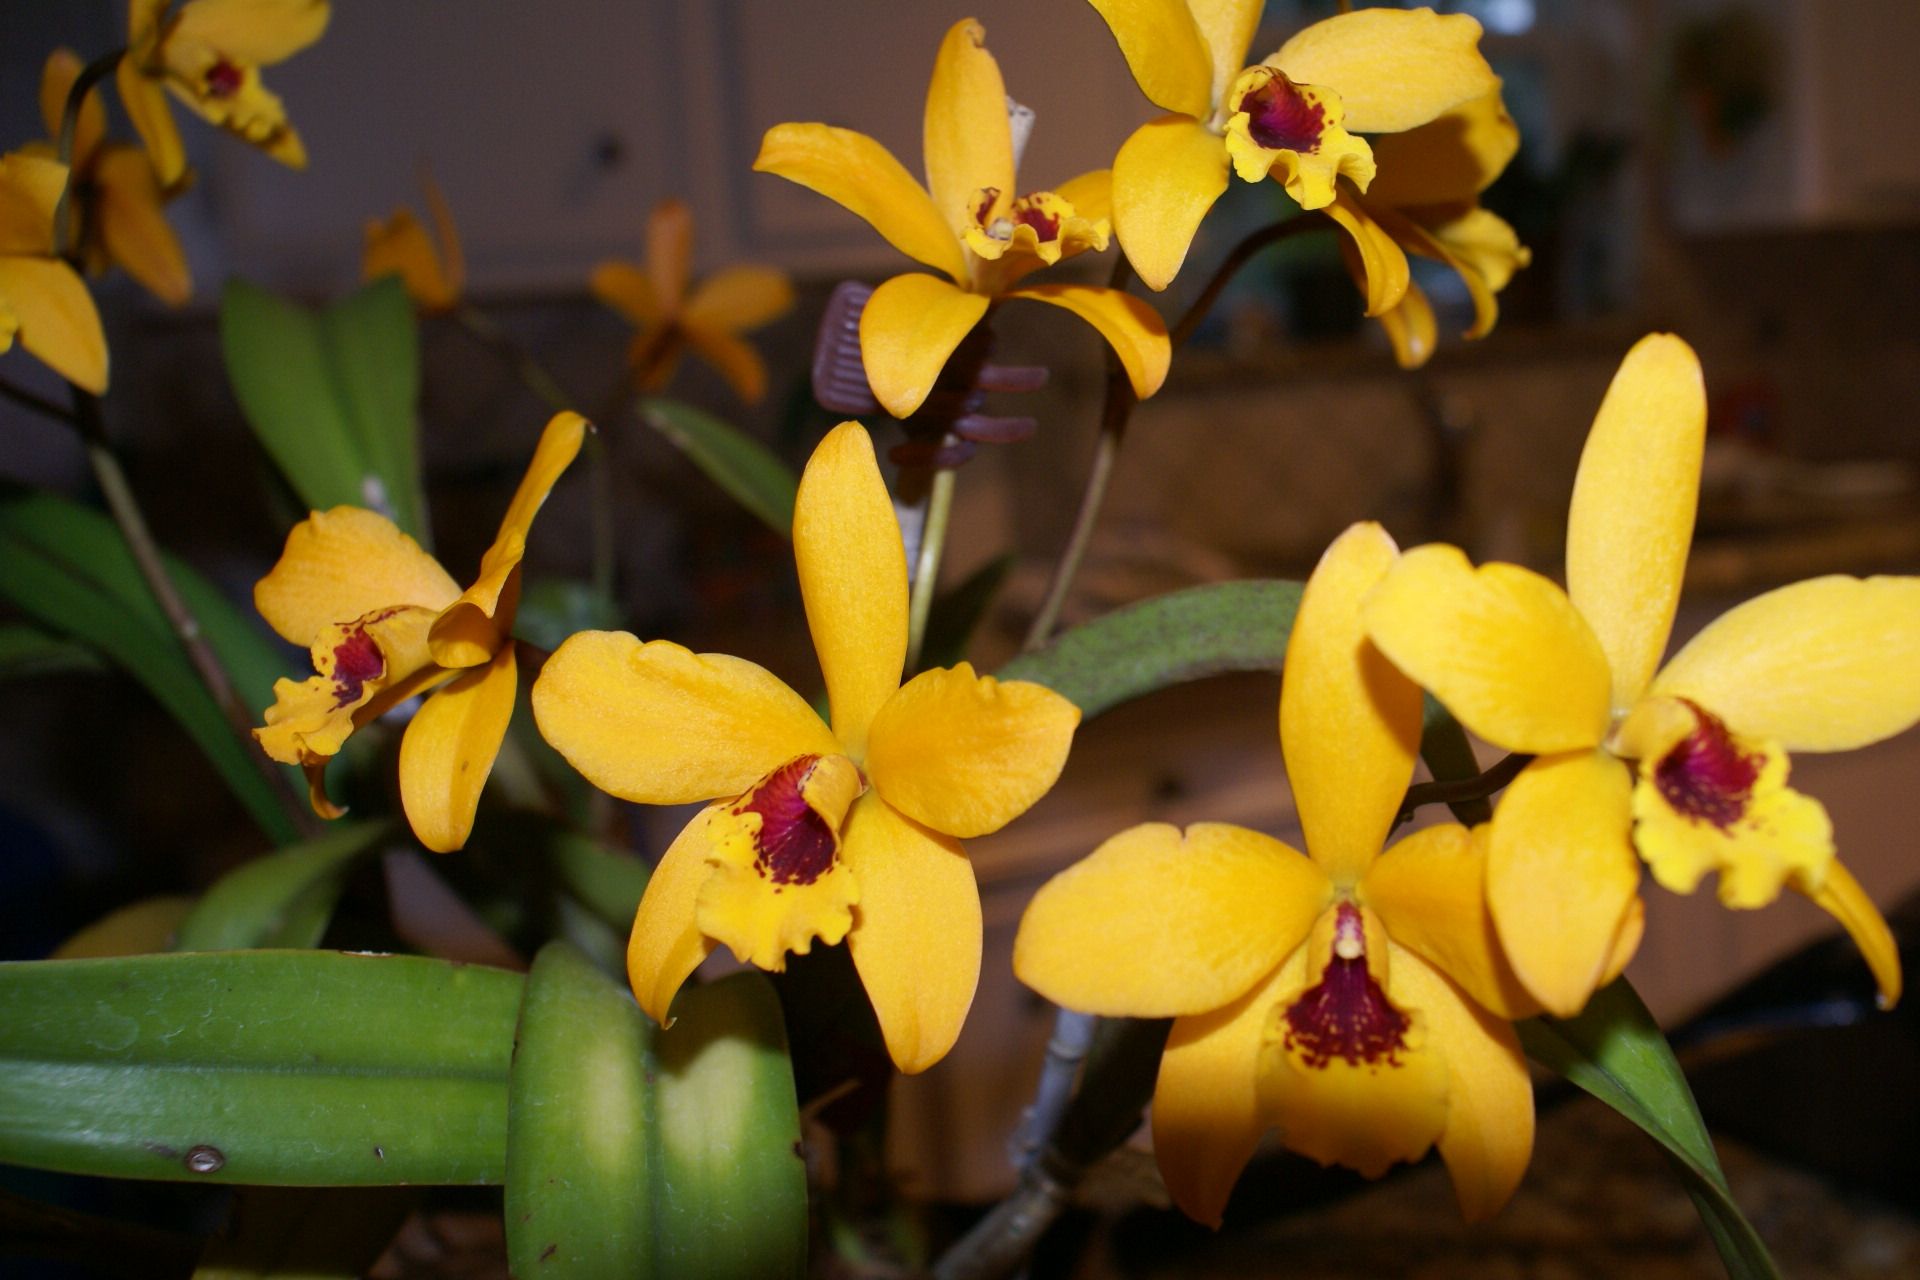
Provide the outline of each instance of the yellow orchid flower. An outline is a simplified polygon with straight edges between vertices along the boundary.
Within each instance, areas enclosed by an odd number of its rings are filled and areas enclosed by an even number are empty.
[[[1637,851],[1662,886],[1685,894],[1717,870],[1722,903],[1737,908],[1763,907],[1789,886],[1834,914],[1859,944],[1890,1006],[1902,990],[1898,953],[1887,927],[1853,876],[1838,862],[1825,809],[1787,786],[1788,750],[1835,751],[1883,740],[1920,721],[1920,577],[1820,577],[1768,592],[1726,613],[1661,666],[1678,601],[1697,504],[1707,407],[1698,359],[1676,336],[1652,334],[1633,347],[1611,385],[1586,443],[1569,513],[1566,590],[1519,566],[1496,563],[1475,570],[1457,548],[1437,544],[1409,551],[1366,605],[1368,634],[1397,666],[1433,693],[1467,728],[1498,747],[1535,756],[1502,796],[1492,823],[1486,888],[1499,937],[1519,977],[1549,1011],[1570,1016],[1613,974],[1622,937],[1640,929]]]
[[[1378,138],[1373,146],[1378,172],[1364,197],[1343,186],[1326,212],[1347,234],[1341,245],[1348,267],[1367,299],[1367,314],[1380,319],[1402,368],[1420,368],[1432,354],[1437,336],[1432,305],[1408,272],[1407,252],[1443,263],[1460,276],[1474,302],[1475,320],[1463,336],[1476,340],[1491,332],[1498,317],[1497,294],[1532,257],[1508,222],[1478,204],[1478,197],[1505,169],[1519,148],[1519,133],[1497,90],[1459,105],[1419,128]]]
[[[412,696],[433,691],[407,725],[400,750],[399,775],[402,806],[420,843],[440,853],[460,849],[470,834],[477,805],[508,725],[518,685],[511,633],[520,593],[521,562],[530,525],[557,479],[578,453],[588,424],[579,415],[563,411],[548,423],[474,583],[464,591],[439,563],[384,516],[348,505],[314,513],[291,531],[281,558],[254,590],[255,606],[276,632],[292,643],[309,645],[316,675],[304,681],[281,679],[256,739],[271,758],[306,769],[314,811],[331,819],[345,812],[326,798],[323,770],[353,732]]]
[[[952,26],[939,49],[925,107],[923,141],[928,186],[922,188],[884,146],[864,134],[819,123],[785,123],[768,130],[754,166],[819,192],[861,217],[902,253],[948,276],[949,280],[915,272],[890,278],[873,291],[860,320],[861,355],[874,396],[897,419],[917,412],[955,349],[1001,298],[1027,298],[1066,309],[1096,328],[1117,355],[1140,399],[1154,395],[1166,377],[1171,351],[1164,323],[1153,307],[1119,289],[1063,284],[1014,287],[1026,274],[1088,249],[1101,250],[1108,244],[1110,175],[1104,170],[1081,175],[1053,190],[1015,195],[1015,149],[1004,82],[979,23],[969,19]]]
[[[422,172],[421,181],[435,234],[431,238],[409,208],[399,207],[385,220],[371,219],[366,223],[362,268],[363,280],[373,281],[389,275],[396,275],[420,311],[431,313],[450,311],[460,303],[465,280],[465,264],[458,230],[441,189],[429,173]]]
[[[1496,91],[1499,83],[1477,47],[1482,28],[1471,16],[1434,14],[1431,10],[1367,9],[1333,16],[1298,32],[1258,66],[1242,68],[1263,7],[1261,0],[1088,0],[1107,23],[1145,96],[1168,113],[1139,128],[1123,144],[1113,165],[1112,214],[1114,231],[1138,274],[1153,290],[1165,289],[1177,275],[1202,218],[1227,187],[1230,169],[1251,182],[1272,175],[1305,210],[1333,205],[1339,177],[1366,191],[1377,169],[1373,148],[1356,133],[1390,135],[1418,129],[1461,105]]]
[[[149,154],[162,187],[172,188],[186,175],[186,155],[166,97],[168,91],[204,119],[254,145],[290,168],[305,168],[307,154],[278,97],[264,88],[259,69],[284,61],[322,36],[331,14],[329,0],[188,0],[169,15],[170,0],[129,0],[129,46],[115,73],[121,99]]]
[[[823,438],[804,471],[796,499],[793,540],[803,600],[831,702],[831,728],[780,679],[751,662],[621,633],[574,634],[550,657],[532,691],[541,733],[591,782],[618,797],[648,805],[710,802],[664,853],[638,908],[628,952],[629,977],[640,1006],[664,1025],[676,990],[717,944],[725,943],[741,961],[778,972],[788,954],[846,941],[894,1060],[902,1072],[920,1072],[942,1059],[956,1039],[975,992],[981,958],[982,920],[977,886],[960,840],[997,831],[1048,792],[1064,764],[1080,711],[1064,698],[1037,684],[977,676],[969,665],[925,671],[901,686],[908,631],[907,570],[900,531],[865,428],[847,421]]]
[[[72,150],[73,189],[71,218],[84,232],[76,247],[89,273],[102,274],[110,264],[117,264],[155,296],[170,306],[180,307],[191,297],[192,283],[184,252],[163,212],[165,197],[146,153],[140,147],[106,140],[106,113],[98,91],[89,91],[78,112]],[[58,138],[69,92],[85,65],[69,48],[52,52],[43,68],[40,95],[43,118],[50,137]]]
[[[1413,772],[1422,722],[1422,694],[1365,640],[1360,602],[1395,562],[1395,543],[1377,524],[1356,524],[1332,544],[1306,586],[1287,648],[1279,719],[1282,749],[1307,847],[1306,856],[1265,834],[1226,824],[1145,824],[1121,833],[1043,886],[1027,909],[1014,944],[1013,965],[1021,980],[1064,1007],[1110,1016],[1175,1018],[1152,1100],[1155,1159],[1174,1200],[1191,1218],[1217,1226],[1235,1181],[1268,1128],[1293,1151],[1375,1177],[1437,1145],[1470,1221],[1492,1215],[1512,1196],[1530,1157],[1535,1114],[1527,1068],[1510,1020],[1538,1012],[1493,945],[1482,885],[1487,833],[1450,824],[1420,830],[1380,853]]]
[[[9,350],[15,341],[68,381],[97,395],[105,391],[108,379],[108,352],[100,319],[89,289],[70,265],[54,256],[54,223],[58,201],[68,181],[68,168],[44,156],[15,152],[0,156],[0,354]]]
[[[629,349],[628,362],[638,385],[647,392],[661,391],[671,382],[684,349],[691,348],[722,374],[745,403],[756,403],[765,393],[767,374],[759,353],[737,336],[771,322],[792,308],[793,288],[785,272],[753,263],[728,266],[689,289],[694,218],[688,206],[674,198],[659,202],[650,213],[647,228],[647,259],[643,265],[613,259],[597,264],[589,281],[593,294],[622,315],[638,330]]]

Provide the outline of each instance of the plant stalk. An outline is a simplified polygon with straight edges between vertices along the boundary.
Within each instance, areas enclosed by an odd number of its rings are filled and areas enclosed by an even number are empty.
[[[934,470],[927,498],[910,598],[908,644],[905,668],[909,673],[917,672],[935,592],[950,521],[956,474],[953,468],[941,467]]]

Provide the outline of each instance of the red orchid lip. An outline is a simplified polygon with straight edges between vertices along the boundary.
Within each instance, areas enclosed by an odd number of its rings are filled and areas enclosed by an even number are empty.
[[[1248,114],[1248,132],[1255,142],[1268,150],[1288,150],[1309,155],[1317,150],[1325,127],[1325,106],[1299,91],[1295,83],[1282,72],[1270,69],[1262,83],[1242,95],[1237,109]]]
[[[825,819],[807,803],[804,789],[821,757],[802,754],[771,772],[733,807],[736,814],[758,813],[762,823],[753,840],[756,852],[755,870],[776,886],[812,884],[832,868],[839,842]]]
[[[1696,730],[1670,749],[1654,767],[1654,784],[1665,801],[1679,814],[1727,830],[1745,814],[1764,758],[1758,753],[1741,751],[1724,721],[1690,701],[1682,698],[1696,718]]]
[[[1351,1065],[1370,1064],[1396,1065],[1398,1052],[1404,1050],[1411,1019],[1393,1006],[1369,971],[1365,955],[1365,929],[1359,910],[1352,903],[1342,903],[1337,909],[1334,952],[1319,981],[1285,1010],[1285,1045],[1306,1066],[1321,1070],[1338,1058]]]

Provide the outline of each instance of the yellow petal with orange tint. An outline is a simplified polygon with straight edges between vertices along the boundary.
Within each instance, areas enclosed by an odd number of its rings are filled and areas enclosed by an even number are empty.
[[[1210,1012],[1175,1020],[1160,1066],[1150,1116],[1156,1162],[1173,1201],[1190,1217],[1217,1229],[1233,1186],[1271,1123],[1262,1111],[1256,1087],[1256,1070],[1267,1027],[1284,993],[1299,988],[1305,953],[1298,951],[1232,1003]]]
[[[532,708],[542,736],[592,783],[611,794],[643,804],[682,804],[738,795],[767,773],[797,756],[837,754],[841,746],[802,698],[764,668],[724,654],[697,654],[667,640],[643,643],[628,633],[587,631],[571,635],[547,661],[532,689]]]
[[[71,49],[63,47],[51,52],[44,65],[40,85],[40,103],[42,118],[48,138],[57,140],[62,130],[68,97],[85,64]],[[70,155],[74,167],[83,169],[106,134],[106,113],[98,88],[91,88],[86,95],[76,119]]]
[[[1394,664],[1430,692],[1470,731],[1507,750],[1537,754],[1591,747],[1600,742],[1609,725],[1609,675],[1606,659],[1593,633],[1557,585],[1517,565],[1492,563],[1475,570],[1460,550],[1440,543],[1407,551],[1365,605],[1367,633]]]
[[[161,81],[141,72],[132,53],[122,59],[116,71],[116,82],[121,102],[144,145],[161,186],[170,189],[180,182],[186,171],[186,156],[171,107]]]
[[[1673,335],[1655,334],[1641,339],[1624,359],[1609,388],[1586,440],[1569,512],[1567,547],[1568,594],[1597,636],[1612,668],[1612,710],[1623,715],[1646,689],[1664,653],[1678,600],[1697,509],[1707,407],[1700,365],[1691,347]]]
[[[1472,201],[1504,171],[1519,149],[1519,132],[1497,90],[1461,104],[1423,126],[1408,131],[1384,134],[1371,140],[1378,172],[1367,192],[1372,202],[1392,206],[1438,205]]]
[[[806,465],[796,494],[793,541],[804,607],[830,700],[834,734],[856,761],[864,761],[869,724],[899,686],[907,644],[907,570],[901,532],[866,429],[852,421],[841,424],[823,438]]]
[[[1263,0],[1185,0],[1207,49],[1212,69],[1209,102],[1219,102],[1248,60],[1248,50],[1264,9]]]
[[[1892,1009],[1902,997],[1903,983],[1899,944],[1883,917],[1855,878],[1840,861],[1830,862],[1819,889],[1809,889],[1798,877],[1789,884],[1834,917],[1854,940],[1873,974],[1879,988],[1879,1001],[1881,1009]]]
[[[1411,283],[1411,273],[1403,249],[1346,187],[1336,187],[1333,200],[1322,211],[1347,233],[1348,240],[1341,245],[1350,270],[1363,284],[1367,316],[1382,316],[1400,305]]]
[[[604,260],[594,267],[589,279],[589,288],[596,298],[621,314],[637,328],[652,325],[663,319],[664,311],[646,271],[632,263],[618,260]]]
[[[757,404],[765,394],[767,378],[766,366],[756,350],[745,341],[723,330],[696,323],[689,319],[680,327],[689,346],[718,371],[745,404]]]
[[[97,395],[105,392],[108,381],[108,355],[104,332],[90,292],[75,271],[64,262],[51,258],[0,256],[0,312],[10,313],[19,344],[69,382]]]
[[[630,935],[626,961],[629,980],[638,1005],[659,1024],[669,1027],[668,1011],[679,988],[717,944],[700,933],[696,921],[696,906],[701,889],[713,873],[708,822],[723,805],[712,805],[694,817],[663,854],[648,879]]]
[[[1655,678],[1651,693],[1694,700],[1742,735],[1774,739],[1791,751],[1835,751],[1856,748],[1891,737],[1920,721],[1920,577],[1855,578],[1832,574],[1769,591],[1730,610],[1693,638]]]
[[[1075,215],[1091,222],[1112,221],[1112,173],[1110,169],[1101,169],[1079,175],[1055,186],[1053,193],[1073,206]]]
[[[459,586],[431,556],[387,518],[364,508],[342,506],[313,514],[290,531],[279,561],[254,587],[254,606],[282,638],[304,647],[324,628],[393,605],[417,606],[438,612],[459,597]]]
[[[1229,184],[1230,158],[1222,140],[1189,115],[1165,115],[1138,128],[1116,154],[1112,172],[1113,229],[1137,275],[1153,290],[1165,290],[1180,270],[1201,221]]]
[[[1043,885],[1026,909],[1014,944],[1013,967],[1020,980],[1059,1006],[1102,1015],[1149,1018],[1200,1015],[1238,1000],[1300,945],[1331,897],[1331,885],[1315,863],[1272,837],[1228,824],[1202,823],[1186,829],[1153,822],[1123,831]]]
[[[1162,108],[1202,120],[1210,113],[1214,98],[1214,60],[1187,0],[1089,0],[1110,29],[1143,95]]]
[[[1621,925],[1638,890],[1639,866],[1631,839],[1631,775],[1623,764],[1602,752],[1582,751],[1544,757],[1527,766],[1503,795],[1495,811],[1487,863],[1487,894],[1497,931],[1512,968],[1529,991],[1555,1016],[1570,1017],[1582,1008],[1607,971]]]
[[[1541,1008],[1516,977],[1500,946],[1487,900],[1486,863],[1491,829],[1484,826],[1472,832],[1456,824],[1445,824],[1414,832],[1386,851],[1370,868],[1361,889],[1362,901],[1376,912],[1393,940],[1423,957],[1487,1011],[1508,1020],[1534,1016]]]
[[[1430,359],[1437,344],[1437,322],[1430,300],[1420,287],[1411,280],[1400,302],[1377,316],[1391,344],[1397,365],[1404,370],[1420,369]],[[1349,268],[1361,289],[1366,289],[1366,278],[1356,250],[1349,253]],[[1342,241],[1343,249],[1350,249],[1351,241]]]
[[[1286,652],[1279,717],[1282,749],[1309,854],[1337,885],[1355,884],[1380,850],[1411,777],[1421,735],[1422,693],[1368,639],[1362,623],[1362,602],[1394,565],[1398,551],[1389,535],[1375,523],[1350,526],[1327,550],[1305,586]]]
[[[1052,787],[1064,765],[1081,711],[1066,698],[1039,684],[977,676],[970,664],[963,662],[954,668],[925,671],[891,694],[872,720],[868,740],[866,772],[889,804],[924,825],[961,839],[992,833],[1025,812]]]
[[[461,849],[471,832],[478,803],[507,730],[518,686],[514,647],[508,644],[488,663],[462,673],[424,701],[407,726],[399,756],[398,776],[403,807],[413,832],[424,846],[437,853]]]
[[[982,916],[974,872],[959,842],[916,824],[870,792],[855,803],[842,832],[842,856],[859,886],[859,904],[847,943],[896,1067],[907,1075],[923,1071],[942,1060],[957,1039],[974,996],[981,962]]]
[[[677,313],[685,297],[691,273],[693,224],[693,214],[684,201],[668,197],[656,203],[650,211],[646,227],[646,271],[653,296],[668,314]]]
[[[1300,30],[1263,62],[1281,69],[1293,80],[1335,89],[1347,109],[1346,126],[1358,133],[1393,133],[1417,128],[1459,105],[1497,91],[1500,82],[1478,49],[1481,25],[1471,17],[1376,7],[1340,14]]]
[[[163,211],[163,196],[147,155],[136,148],[111,143],[102,149],[93,167],[98,194],[97,213],[102,238],[111,258],[162,302],[178,308],[191,297],[192,280],[184,252]]]
[[[371,281],[391,275],[399,278],[406,292],[422,310],[439,311],[451,308],[458,300],[457,292],[448,278],[437,250],[423,227],[408,209],[400,208],[386,220],[372,219],[366,224],[362,260],[362,278]]]
[[[466,667],[488,661],[497,647],[503,623],[510,625],[511,616],[503,616],[503,597],[522,560],[531,523],[557,481],[578,454],[589,425],[582,416],[569,410],[554,414],[543,431],[533,457],[503,517],[494,541],[483,556],[479,574],[472,585],[436,620],[431,638],[436,661],[445,666]]]
[[[1135,396],[1143,400],[1154,395],[1164,382],[1170,364],[1171,346],[1163,318],[1149,303],[1124,291],[1096,286],[1049,284],[1016,289],[1007,296],[1036,300],[1068,310],[1094,327],[1104,338],[1126,372]]]
[[[779,124],[767,132],[753,167],[756,172],[771,172],[821,193],[862,218],[900,251],[960,282],[966,279],[966,261],[962,246],[929,195],[882,145],[864,134],[818,123]]]
[[[985,31],[979,22],[967,18],[950,27],[939,48],[926,100],[923,129],[923,153],[932,201],[957,238],[1003,213],[1014,197],[1015,165],[1005,88],[998,64],[985,45]],[[982,200],[982,190],[993,193]]]
[[[793,286],[786,273],[775,268],[753,265],[735,265],[716,272],[697,284],[682,311],[683,320],[689,327],[704,327],[730,333],[739,333],[756,329],[791,310],[794,302]]]
[[[887,280],[873,292],[862,312],[859,324],[862,359],[874,397],[895,417],[905,418],[920,409],[953,352],[986,313],[990,299],[931,276],[912,272]]]
[[[1525,1056],[1509,1022],[1485,1012],[1447,980],[1449,975],[1428,967],[1419,956],[1395,946],[1392,950],[1392,994],[1422,1015],[1433,1050],[1446,1063],[1448,1116],[1436,1144],[1451,1176],[1463,1217],[1470,1223],[1489,1218],[1508,1202],[1524,1176],[1532,1151],[1535,1123],[1534,1099]]]
[[[169,41],[204,43],[234,62],[270,65],[288,58],[321,37],[331,16],[329,0],[193,0],[181,6],[168,34]]]

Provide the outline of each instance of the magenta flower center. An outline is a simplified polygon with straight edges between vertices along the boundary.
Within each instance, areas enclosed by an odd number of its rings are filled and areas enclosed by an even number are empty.
[[[762,823],[754,838],[756,851],[755,870],[775,885],[811,885],[831,868],[837,852],[837,837],[824,818],[805,801],[804,788],[820,758],[814,754],[794,758],[768,775],[733,807],[734,814],[759,814]]]
[[[215,63],[206,71],[205,84],[207,93],[214,98],[223,99],[233,96],[241,88],[244,78],[240,68],[223,58]]]
[[[336,707],[344,707],[359,700],[363,696],[365,682],[380,678],[385,668],[384,657],[377,643],[364,626],[358,626],[333,649]]]
[[[1285,1012],[1285,1045],[1309,1067],[1324,1068],[1337,1058],[1351,1064],[1395,1064],[1397,1051],[1405,1048],[1410,1018],[1392,1006],[1366,966],[1364,926],[1359,911],[1350,902],[1339,906],[1335,929],[1335,951],[1318,984],[1304,992]]]
[[[1763,761],[1762,754],[1742,751],[1723,721],[1691,702],[1686,703],[1696,716],[1696,729],[1666,753],[1654,767],[1654,783],[1661,797],[1677,812],[1690,819],[1707,822],[1725,831],[1744,815]]]
[[[1012,211],[1012,217],[1015,224],[1031,228],[1040,242],[1051,242],[1059,236],[1060,218],[1022,200],[1016,203]]]
[[[1325,123],[1323,105],[1308,98],[1284,73],[1274,70],[1262,83],[1242,96],[1238,109],[1248,114],[1248,132],[1255,142],[1270,150],[1287,150],[1308,154],[1317,150]]]

